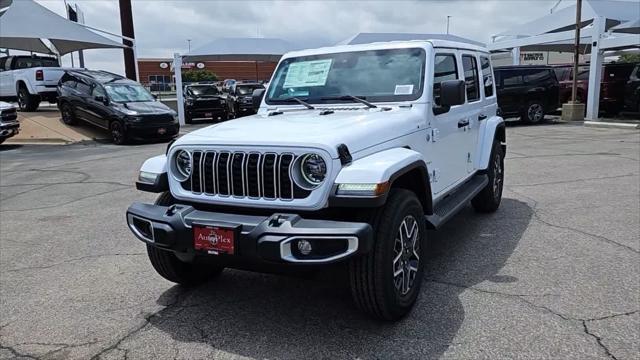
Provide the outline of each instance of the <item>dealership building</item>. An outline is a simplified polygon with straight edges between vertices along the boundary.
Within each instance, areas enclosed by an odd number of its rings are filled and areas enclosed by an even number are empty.
[[[215,73],[219,80],[230,79],[252,81],[265,81],[269,80],[277,64],[277,61],[261,61],[248,59],[241,61],[212,61],[184,62],[182,66],[182,71],[191,70],[207,70]],[[174,77],[173,58],[138,58],[139,77],[140,82],[154,90],[170,90],[175,82]]]

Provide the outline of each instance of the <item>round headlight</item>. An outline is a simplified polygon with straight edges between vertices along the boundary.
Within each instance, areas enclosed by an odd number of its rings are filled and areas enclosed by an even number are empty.
[[[302,178],[308,185],[303,187],[307,188],[311,187],[314,188],[320,185],[325,179],[327,171],[327,167],[325,161],[320,155],[316,154],[306,154],[301,158],[300,162],[299,171]]]
[[[177,171],[181,176],[185,178],[184,180],[190,176],[191,172],[191,154],[187,151],[183,150],[179,150],[175,156],[175,167]]]

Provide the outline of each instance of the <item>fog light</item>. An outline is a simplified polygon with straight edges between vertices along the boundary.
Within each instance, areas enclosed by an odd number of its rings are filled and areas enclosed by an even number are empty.
[[[308,255],[311,253],[312,249],[311,243],[308,241],[303,239],[298,241],[297,244],[298,249],[302,255]]]

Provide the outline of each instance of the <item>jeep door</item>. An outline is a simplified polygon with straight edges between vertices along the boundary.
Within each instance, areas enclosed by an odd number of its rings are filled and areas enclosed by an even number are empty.
[[[480,122],[488,117],[484,108],[486,104],[483,94],[484,84],[480,82],[483,78],[480,73],[479,58],[476,53],[466,52],[461,52],[461,60],[466,88],[466,102],[463,107],[462,118],[458,123],[463,142],[459,145],[465,149],[465,153],[463,154],[466,173],[469,174],[475,171],[475,161]]]
[[[458,51],[445,49],[436,51],[433,63],[434,78],[433,87],[434,119],[431,124],[432,132],[428,139],[432,143],[429,148],[430,172],[432,191],[437,194],[451,187],[467,175],[466,160],[467,149],[464,143],[466,139],[463,127],[460,123],[464,124],[464,120],[467,116],[464,104],[452,106],[447,110],[440,106],[440,85],[441,81],[461,79],[461,69]]]

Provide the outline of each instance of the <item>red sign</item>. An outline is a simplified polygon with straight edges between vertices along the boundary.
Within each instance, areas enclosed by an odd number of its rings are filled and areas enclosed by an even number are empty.
[[[193,228],[194,238],[194,244],[195,250],[202,250],[214,254],[224,253],[225,254],[234,254],[235,246],[235,229],[213,226],[202,226],[194,224]]]

